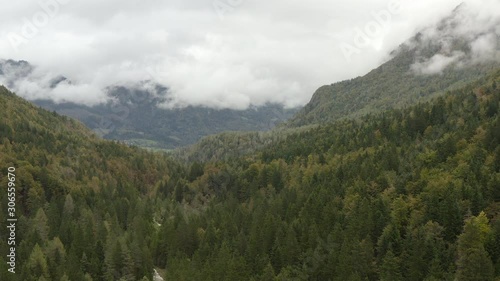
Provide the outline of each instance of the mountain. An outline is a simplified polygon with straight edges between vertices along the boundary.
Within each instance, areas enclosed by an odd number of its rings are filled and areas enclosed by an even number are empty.
[[[161,85],[144,82],[143,85],[129,86],[111,86],[106,89],[107,96],[107,102],[92,106],[68,102],[55,102],[51,100],[33,99],[34,103],[48,110],[78,119],[99,135],[107,139],[123,141],[128,144],[155,149],[170,149],[193,144],[205,136],[228,131],[267,131],[292,117],[299,109],[287,109],[277,104],[267,104],[259,107],[255,106],[245,110],[217,109],[190,106],[183,108],[168,108],[163,105],[168,99],[168,88]],[[16,89],[22,81],[32,82],[37,79],[30,76],[35,68],[25,61],[2,60],[0,66],[0,79],[9,89]],[[40,82],[44,87],[54,89],[62,82],[71,83],[65,76],[55,76]]]
[[[491,19],[484,27],[474,20],[474,16],[468,14],[467,5],[461,5],[455,9],[451,15],[443,20],[436,26],[432,26],[422,31],[402,45],[391,54],[391,58],[380,66],[363,76],[321,87],[314,94],[310,102],[294,117],[287,123],[287,127],[296,127],[310,124],[325,123],[344,118],[358,117],[371,113],[391,108],[401,108],[442,95],[448,91],[459,88],[467,83],[475,80],[500,66],[500,34],[497,28],[500,24],[500,18]],[[479,25],[475,30],[469,26]]]
[[[6,255],[0,256],[0,279],[5,280],[151,280],[157,271],[168,280],[493,280],[500,276],[500,192],[500,69],[441,97],[403,109],[394,109],[354,119],[345,119],[287,134],[248,154],[213,163],[191,162],[187,167],[165,156],[101,139],[77,121],[40,108],[0,88],[0,102],[5,110],[0,111],[0,184],[17,188],[14,198],[6,192],[0,192],[0,209],[7,210],[9,196],[16,201],[15,246],[14,251],[5,243],[0,244],[0,252],[16,254],[15,274],[10,273]],[[11,237],[12,228],[1,227],[0,237]],[[0,212],[0,221],[6,221],[7,212]]]

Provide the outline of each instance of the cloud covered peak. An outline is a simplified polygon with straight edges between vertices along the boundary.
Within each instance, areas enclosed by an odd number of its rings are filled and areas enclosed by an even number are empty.
[[[419,33],[408,45],[417,50],[417,54],[416,61],[412,68],[417,74],[438,74],[448,67],[464,67],[476,64],[500,62],[500,2],[487,0],[480,3],[475,2],[463,3],[456,8],[451,15],[440,21],[437,25],[428,27]]]

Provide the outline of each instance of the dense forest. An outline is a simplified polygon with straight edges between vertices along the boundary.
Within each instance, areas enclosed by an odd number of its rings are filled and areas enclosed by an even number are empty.
[[[6,261],[8,229],[0,228],[0,280],[152,280],[154,268],[168,280],[484,280],[497,280],[500,273],[500,70],[479,80],[431,101],[402,109],[393,109],[355,119],[346,119],[309,128],[289,131],[281,137],[229,134],[206,143],[204,150],[216,156],[199,161],[185,156],[181,160],[98,138],[81,124],[66,117],[39,108],[17,97],[4,88],[0,89],[0,183],[3,191],[8,185],[7,168],[15,166],[17,193],[17,259],[16,274],[9,273]],[[247,147],[257,146],[234,155],[223,156],[225,143],[236,146],[244,142]],[[0,192],[0,221],[6,221],[7,193]]]

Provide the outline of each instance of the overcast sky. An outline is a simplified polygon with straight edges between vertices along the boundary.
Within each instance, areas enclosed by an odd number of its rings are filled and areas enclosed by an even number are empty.
[[[149,80],[158,81],[170,87],[175,105],[202,105],[214,107],[244,108],[251,104],[258,105],[268,102],[276,102],[291,106],[305,105],[319,86],[365,74],[388,58],[388,53],[419,30],[451,12],[462,0],[423,0],[419,1],[401,0],[399,9],[396,2],[389,0],[266,0],[39,0],[18,0],[2,6],[0,32],[0,58],[7,59],[25,60],[38,67],[35,76],[40,78],[17,93],[29,98],[51,97],[55,99],[91,103],[102,101],[105,96],[103,90],[106,86],[120,84],[132,85],[140,81]],[[73,83],[53,90],[44,89],[41,81],[58,74],[66,75]],[[498,0],[473,0],[474,4],[498,3]],[[361,29],[370,42],[362,42],[358,36]],[[378,31],[377,20],[383,28]],[[492,9],[498,15],[500,11]]]

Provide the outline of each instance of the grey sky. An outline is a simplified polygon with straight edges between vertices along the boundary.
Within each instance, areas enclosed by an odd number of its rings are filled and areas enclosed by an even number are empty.
[[[144,80],[155,80],[170,87],[176,105],[202,105],[214,107],[244,108],[251,104],[258,105],[268,102],[276,102],[291,106],[304,105],[319,86],[365,74],[388,58],[388,53],[419,30],[448,14],[462,1],[458,0],[429,0],[417,1],[401,0],[398,11],[391,10],[391,0],[312,0],[308,1],[288,0],[193,0],[189,1],[131,0],[43,0],[39,1],[22,0],[11,2],[2,9],[0,31],[0,58],[26,60],[38,67],[31,78],[18,86],[18,94],[30,98],[51,97],[57,101],[64,100],[89,103],[101,102],[105,96],[102,89],[113,84],[131,85]],[[488,16],[498,16],[500,12],[497,0],[472,0],[470,8]],[[50,89],[45,86],[49,78],[59,74],[67,76],[74,83]],[[355,37],[359,30],[372,32],[366,45],[356,44]],[[381,30],[372,29],[378,17],[383,26]],[[49,9],[43,9],[41,3],[52,3]]]

